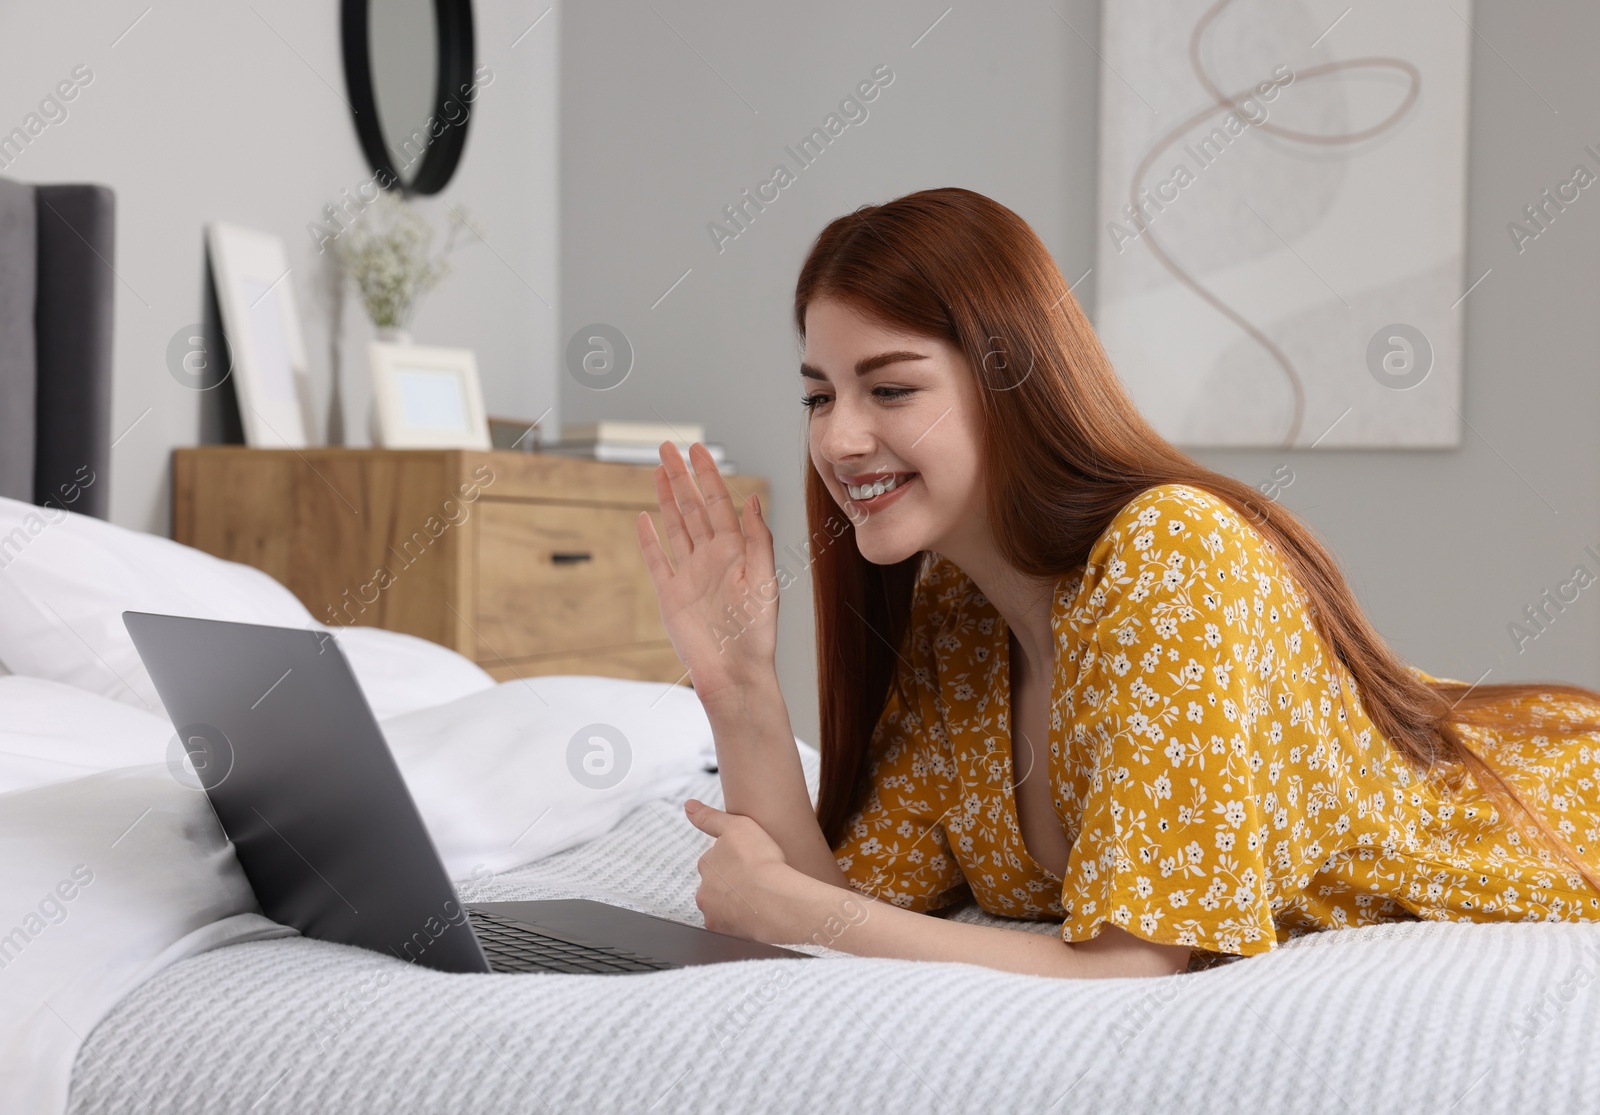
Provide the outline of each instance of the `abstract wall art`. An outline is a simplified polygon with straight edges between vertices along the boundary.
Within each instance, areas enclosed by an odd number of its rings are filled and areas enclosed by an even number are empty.
[[[1140,408],[1168,440],[1191,447],[1448,447],[1460,444],[1461,316],[1476,279],[1464,273],[1467,96],[1472,3],[1402,0],[1366,7],[1299,0],[1105,0],[1102,21],[1096,324],[1109,355]]]

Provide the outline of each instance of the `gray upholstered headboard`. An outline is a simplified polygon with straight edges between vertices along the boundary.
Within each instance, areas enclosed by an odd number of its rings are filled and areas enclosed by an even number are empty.
[[[113,303],[114,195],[108,187],[93,185],[33,185],[0,178],[0,496],[56,506],[106,519],[109,507],[109,480]]]

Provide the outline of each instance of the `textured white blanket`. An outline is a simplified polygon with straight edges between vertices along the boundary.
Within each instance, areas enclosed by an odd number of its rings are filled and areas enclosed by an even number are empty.
[[[186,779],[172,725],[151,713],[47,679],[5,675],[0,678],[0,1114],[58,1115],[64,1108],[79,1041],[125,993],[175,960],[239,941],[294,932],[262,918],[251,889],[192,772]],[[384,730],[444,862],[455,878],[481,875],[570,849],[610,829],[642,802],[685,793],[715,746],[699,700],[686,688],[618,679],[566,676],[488,687],[384,721]],[[392,708],[401,690],[419,700],[459,687],[447,675],[437,682],[418,676],[418,663],[388,655],[378,689]],[[414,680],[405,688],[396,679],[408,671]],[[597,726],[612,734],[595,742]]]
[[[1402,923],[1306,937],[1268,955],[1162,980],[1063,981],[1001,973],[970,965],[858,959],[811,945],[821,959],[747,962],[632,976],[452,976],[416,969],[374,954],[299,938],[229,946],[172,966],[130,995],[92,1032],[76,1064],[70,1110],[77,1113],[164,1112],[790,1112],[1421,1111],[1447,1113],[1593,1110],[1600,1088],[1600,925]],[[647,802],[607,835],[473,887],[469,900],[592,896],[693,923],[694,860],[709,843],[670,801]],[[720,805],[714,775],[689,792]],[[815,787],[816,755],[802,751]],[[992,921],[973,909],[957,916]]]

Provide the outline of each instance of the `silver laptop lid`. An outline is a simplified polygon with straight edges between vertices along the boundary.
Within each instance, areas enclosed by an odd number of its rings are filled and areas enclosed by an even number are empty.
[[[418,810],[356,679],[331,633],[124,611],[126,627],[178,732],[178,738],[228,837],[266,915],[315,939],[355,945],[448,972],[491,971]]]

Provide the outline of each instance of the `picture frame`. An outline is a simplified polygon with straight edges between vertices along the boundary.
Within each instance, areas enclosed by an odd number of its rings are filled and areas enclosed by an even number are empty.
[[[307,448],[315,422],[307,361],[284,242],[274,234],[214,220],[206,225],[206,239],[221,321],[232,357],[228,376],[233,379],[246,445],[261,448]]]
[[[434,347],[373,341],[368,344],[375,407],[374,444],[383,448],[455,448],[489,450],[492,444],[474,352],[469,349]]]

